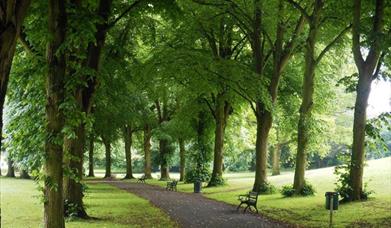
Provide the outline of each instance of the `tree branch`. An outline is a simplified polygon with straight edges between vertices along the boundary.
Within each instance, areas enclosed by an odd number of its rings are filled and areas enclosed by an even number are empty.
[[[376,3],[375,13],[374,18],[373,25],[372,34],[374,34],[374,40],[371,47],[370,48],[368,55],[365,61],[365,66],[366,64],[368,68],[372,70],[376,67],[377,62],[380,56],[381,50],[381,42],[382,38],[381,35],[383,31],[384,27],[384,19],[383,21],[384,15],[384,0],[377,0]]]
[[[338,42],[347,31],[349,31],[352,26],[352,24],[351,24],[344,29],[323,49],[315,61],[315,64],[318,64],[326,53]]]
[[[303,7],[298,3],[293,0],[285,0],[289,3],[295,8],[300,11],[303,16],[308,20],[310,20],[311,17]]]
[[[215,112],[210,103],[206,98],[202,98],[206,103],[213,117],[216,119],[216,117]]]
[[[304,17],[305,16],[301,15],[296,24],[295,29],[290,40],[284,47],[282,53],[283,53],[280,59],[280,70],[283,70],[285,67],[290,57],[291,56],[296,45],[297,39],[302,31],[304,27]]]
[[[135,0],[135,2],[134,2],[125,10],[116,18],[111,22],[109,24],[108,22],[107,29],[113,28],[112,27],[127,14],[140,3],[143,1],[141,0]]]
[[[386,53],[387,52],[383,51],[379,58],[376,68],[375,72],[372,77],[372,80],[374,80],[378,78],[380,71],[383,61],[384,57],[385,57]]]
[[[25,32],[23,30],[23,28],[22,28],[18,37],[20,42],[26,51],[31,54],[39,57],[43,57],[38,51],[37,52],[28,40],[27,41],[27,36]]]
[[[361,0],[357,0],[359,1],[354,1],[353,21],[352,38],[352,50],[354,58],[356,64],[359,69],[363,69],[362,68],[364,64],[364,60],[360,49],[360,37],[361,31],[360,27],[361,27],[360,23],[361,13]]]

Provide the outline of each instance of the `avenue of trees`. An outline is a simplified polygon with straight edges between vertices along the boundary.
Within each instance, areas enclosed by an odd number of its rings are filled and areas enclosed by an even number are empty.
[[[0,3],[1,144],[0,148],[8,163],[8,176],[15,176],[14,166],[25,179],[34,176],[43,192],[45,227],[65,228],[64,217],[70,215],[88,219],[88,213],[83,203],[83,177],[95,177],[94,167],[105,168],[105,178],[112,178],[113,168],[126,170],[125,180],[133,178],[135,172],[142,173],[148,178],[152,178],[152,172],[160,171],[159,180],[170,180],[170,171],[180,172],[180,181],[192,182],[196,180],[207,182],[210,187],[224,184],[223,171],[255,171],[253,190],[262,193],[271,193],[274,188],[267,180],[268,174],[279,175],[282,168],[294,169],[294,178],[289,188],[297,195],[303,195],[312,184],[306,182],[305,170],[340,164],[339,190],[345,201],[365,200],[368,194],[364,188],[363,177],[365,159],[389,156],[391,147],[391,112],[385,112],[371,119],[367,118],[367,106],[372,84],[391,80],[391,2],[384,0],[363,1],[315,0],[138,0],[127,1],[107,0],[90,1],[70,0],[29,1],[5,0]]]

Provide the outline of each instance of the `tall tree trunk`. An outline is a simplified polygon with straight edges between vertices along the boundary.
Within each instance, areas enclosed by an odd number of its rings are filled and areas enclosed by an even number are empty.
[[[107,139],[103,139],[102,137],[105,148],[105,161],[106,159],[105,166],[105,174],[104,178],[108,178],[112,177],[111,170],[111,144],[109,140]]]
[[[352,151],[354,151],[351,156],[350,183],[351,189],[352,187],[352,192],[350,200],[360,200],[362,195],[363,187],[363,171],[365,159],[365,136],[366,116],[366,112],[371,86],[372,79],[371,78],[371,73],[366,72],[362,72],[359,76],[355,106],[354,114],[353,135],[353,144]]]
[[[125,149],[126,167],[126,174],[124,178],[125,179],[133,179],[132,164],[131,152],[132,140],[132,130],[130,126],[125,126],[124,129],[124,137]]]
[[[64,83],[66,64],[65,59],[65,54],[59,50],[65,39],[66,23],[66,15],[65,2],[60,0],[49,0],[48,4],[49,8],[48,19],[50,40],[47,47],[47,53],[48,71],[46,83],[46,96],[47,100],[46,109],[46,129],[47,137],[45,141],[45,150],[44,173],[45,177],[44,186],[44,228],[65,228],[64,220],[63,189],[63,147],[57,142],[63,138],[62,130],[64,125],[64,115],[60,107],[64,100],[64,91],[65,83]]]
[[[84,195],[82,191],[82,186],[81,182],[83,175],[83,162],[84,146],[85,138],[84,140],[85,132],[85,128],[84,124],[78,127],[75,131],[77,137],[73,139],[64,138],[64,147],[65,153],[69,153],[71,159],[69,160],[68,167],[71,174],[64,177],[64,200],[66,201],[65,210],[65,215],[69,217],[68,205],[72,205],[72,214],[80,218],[88,218],[87,214],[84,208],[83,199],[82,201]]]
[[[152,177],[151,172],[152,174],[152,170],[151,151],[151,129],[149,125],[147,123],[144,127],[144,174],[146,178],[150,178],[151,179]]]
[[[256,115],[257,121],[256,149],[255,147],[256,155],[255,180],[253,190],[257,192],[261,192],[263,188],[267,183],[267,157],[268,153],[267,148],[267,143],[268,137],[272,122],[271,113],[265,110],[265,109],[261,103],[257,102],[256,110],[258,114]]]
[[[186,164],[185,157],[185,147],[184,140],[180,138],[178,141],[179,143],[179,149],[180,165],[180,177],[179,181],[184,181],[185,179],[185,162]]]
[[[274,146],[273,150],[272,159],[272,175],[280,175],[280,164],[281,148],[281,144],[277,143]]]
[[[267,157],[267,141],[266,143],[267,136],[262,122],[262,111],[265,110],[261,101],[256,101],[255,113],[257,121],[257,130],[255,150],[255,156],[256,154],[255,162],[256,160],[255,169],[255,177],[253,189],[254,191],[259,192],[262,186],[266,183],[267,179],[266,175]],[[262,6],[260,0],[254,0],[254,7],[253,32],[251,38],[251,45],[253,58],[254,70],[258,77],[261,78],[263,77],[264,56],[262,50],[262,34],[261,30],[262,22],[262,12],[261,10]]]
[[[15,171],[14,164],[13,160],[9,157],[7,159],[7,164],[8,168],[6,176],[9,177],[15,177]]]
[[[351,193],[348,200],[354,201],[362,199],[363,193],[363,170],[365,159],[365,137],[366,115],[366,110],[368,103],[368,99],[370,92],[372,80],[378,76],[382,61],[381,52],[382,48],[381,43],[383,36],[378,35],[373,37],[370,41],[369,51],[365,59],[365,61],[361,52],[362,47],[360,42],[361,32],[361,0],[354,0],[353,26],[352,39],[353,43],[352,47],[354,58],[359,74],[358,84],[356,88],[356,98],[354,116],[352,153],[351,157],[349,185],[351,189]],[[376,0],[376,6],[373,18],[373,24],[371,34],[380,34],[384,32],[384,16],[385,0]]]
[[[159,144],[160,160],[161,158],[160,165],[160,170],[161,176],[160,180],[168,180],[170,179],[169,172],[169,166],[168,162],[170,150],[169,152],[169,141],[164,139],[163,140],[159,140]]]
[[[89,170],[88,177],[92,177],[96,176],[94,174],[94,138],[92,135],[89,142]]]
[[[2,150],[2,146],[3,114],[3,110],[8,84],[11,67],[15,51],[16,43],[18,37],[20,33],[21,27],[31,2],[31,0],[20,1],[10,0],[2,1],[3,8],[0,22],[0,116],[0,151]]]
[[[81,123],[76,130],[77,138],[71,140],[70,153],[74,159],[71,160],[68,167],[76,173],[77,181],[72,180],[66,181],[65,196],[67,200],[76,205],[78,205],[78,211],[75,215],[80,218],[88,218],[83,206],[83,197],[81,185],[79,182],[82,178],[84,149],[86,135],[85,134],[85,123]],[[89,43],[87,51],[86,67],[93,70],[97,73],[99,69],[101,54],[102,49],[104,45],[107,31],[107,21],[111,11],[112,0],[100,0],[98,5],[96,14],[102,19],[96,25],[95,41]],[[88,115],[91,113],[92,99],[95,93],[97,83],[96,74],[92,77],[89,75],[82,79],[87,83],[87,87],[78,87],[75,96],[79,106],[79,109]]]
[[[299,113],[300,113],[298,125],[298,141],[295,170],[294,181],[294,188],[297,194],[300,193],[304,186],[305,180],[305,171],[307,164],[307,147],[309,138],[308,131],[308,121],[310,120],[313,103],[314,81],[314,76],[315,66],[310,63],[307,63],[304,79],[303,90],[303,95],[302,102]],[[308,58],[307,61],[311,61],[311,56],[309,60]]]
[[[272,105],[273,107],[276,102],[278,93],[278,88],[282,73],[292,55],[295,45],[296,47],[298,34],[303,30],[304,24],[304,17],[300,17],[292,34],[289,42],[284,45],[284,38],[285,26],[283,16],[284,18],[284,0],[279,0],[278,7],[277,18],[278,22],[276,32],[276,39],[273,51],[273,72],[269,88],[269,93],[271,97]],[[265,106],[262,101],[258,101],[254,111],[257,121],[256,155],[256,172],[253,190],[258,192],[262,189],[262,185],[267,184],[267,147],[269,134],[273,120],[272,106],[270,110]],[[263,76],[263,72],[265,57],[262,51],[264,49],[260,39],[267,39],[261,35],[262,18],[261,7],[258,0],[255,0],[254,22],[253,26],[254,30],[254,34],[252,36],[252,47],[254,67],[255,71],[261,79]]]
[[[308,121],[311,119],[313,104],[314,82],[316,64],[315,47],[316,46],[320,17],[321,10],[323,6],[323,0],[316,0],[314,6],[313,12],[309,21],[309,32],[306,40],[305,51],[305,69],[302,90],[302,101],[299,112],[298,133],[298,141],[294,179],[294,183],[293,185],[296,194],[299,194],[303,189],[305,182],[305,171],[307,163],[307,149],[309,137]]]
[[[215,137],[214,152],[213,169],[211,178],[207,186],[216,186],[222,184],[223,164],[223,155],[224,137],[226,120],[225,111],[225,107],[224,94],[218,94],[216,98],[216,108],[214,113],[215,121]]]
[[[28,172],[27,169],[21,169],[20,176],[21,179],[31,179],[31,177]]]

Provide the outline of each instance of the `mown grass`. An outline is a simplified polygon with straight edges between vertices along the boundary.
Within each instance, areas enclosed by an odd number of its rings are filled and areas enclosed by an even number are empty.
[[[129,193],[106,184],[88,184],[87,195],[85,199],[88,214],[95,218],[87,220],[81,220],[75,219],[66,221],[66,227],[74,228],[105,227],[109,228],[132,227],[177,227],[176,223],[170,220],[168,216],[159,209],[153,206],[146,200]],[[43,205],[40,203],[39,194],[33,181],[10,178],[0,178],[1,188],[1,227],[23,228],[28,227],[42,227]]]
[[[315,170],[310,170],[306,172],[306,178],[315,188],[317,192],[316,196],[285,198],[279,193],[268,195],[261,195],[258,202],[258,207],[263,215],[272,218],[294,224],[311,227],[328,227],[329,212],[324,208],[325,200],[324,193],[328,191],[334,191],[336,179],[333,167]],[[340,205],[339,210],[333,215],[334,227],[391,227],[391,157],[377,160],[369,161],[364,173],[364,178],[368,185],[369,189],[375,192],[368,201],[362,202],[351,203]],[[236,205],[238,203],[237,196],[250,190],[253,183],[254,173],[225,174],[227,182],[225,186],[209,188],[203,188],[202,192],[206,197],[217,200]],[[277,187],[287,184],[291,184],[293,179],[293,172],[286,172],[281,175],[269,177],[269,181]],[[193,192],[193,184],[178,183],[178,191],[189,192]],[[147,183],[165,187],[166,183],[158,180],[148,180]]]

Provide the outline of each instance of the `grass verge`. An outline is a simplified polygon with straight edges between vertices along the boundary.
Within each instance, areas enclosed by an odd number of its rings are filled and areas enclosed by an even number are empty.
[[[83,220],[75,219],[66,221],[66,227],[75,228],[104,227],[110,228],[131,227],[177,227],[176,223],[170,220],[168,216],[159,209],[153,206],[146,200],[107,184],[88,184],[87,194],[85,198],[85,202],[88,214],[96,219]],[[28,227],[42,227],[43,205],[40,203],[39,194],[33,181],[1,177],[0,181],[1,185],[1,227],[23,228]]]

